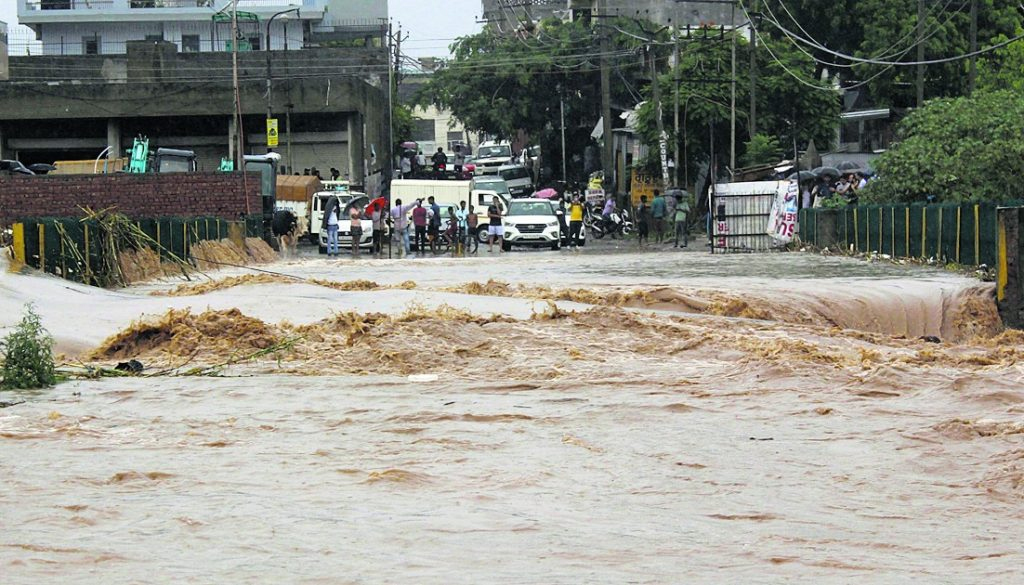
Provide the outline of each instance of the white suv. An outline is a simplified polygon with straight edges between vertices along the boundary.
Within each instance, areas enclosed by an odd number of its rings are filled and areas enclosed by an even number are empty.
[[[550,246],[552,250],[560,250],[562,239],[560,223],[555,209],[551,202],[545,199],[514,199],[508,205],[508,210],[503,222],[504,226],[504,233],[503,250],[508,251],[514,245]]]

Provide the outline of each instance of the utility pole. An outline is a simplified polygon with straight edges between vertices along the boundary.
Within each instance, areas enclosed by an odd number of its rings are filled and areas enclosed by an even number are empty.
[[[916,30],[917,44],[917,59],[918,63],[916,71],[917,72],[916,87],[917,92],[916,103],[918,108],[922,107],[924,102],[924,91],[925,69],[923,62],[925,58],[924,45],[925,0],[918,0],[918,9]]]
[[[736,167],[736,96],[737,74],[737,46],[735,24],[735,2],[740,0],[735,0],[731,5],[731,27],[730,31],[731,39],[731,79],[730,83],[731,91],[730,145],[730,174],[734,175]]]
[[[602,153],[602,165],[606,181],[611,181],[611,191],[615,194],[617,183],[614,147],[614,138],[612,128],[611,96],[609,50],[609,33],[606,27],[602,27],[600,35],[601,69],[601,109],[602,113],[604,146]],[[599,5],[601,18],[605,16],[606,0],[600,0]]]
[[[396,70],[399,63],[399,52],[397,47],[395,46],[392,26],[390,22],[387,30],[388,38],[388,48],[389,52],[388,59],[389,66],[388,85],[388,148],[386,156],[382,158],[386,161],[386,166],[383,172],[384,179],[388,182],[388,190],[390,193],[390,184],[391,176],[394,165],[394,157],[395,153],[394,142],[394,109],[393,105],[395,85]],[[391,54],[394,49],[394,60],[392,63]]]
[[[652,84],[652,95],[654,104],[659,142],[660,157],[662,165],[662,178],[667,183],[669,178],[665,160],[667,148],[666,135],[664,127],[663,112],[660,87],[657,73],[656,56],[652,43],[654,39],[652,36],[646,48],[650,61],[650,69]]]
[[[246,147],[245,128],[242,122],[242,93],[239,89],[239,0],[231,0],[231,84],[234,89],[234,129],[238,136],[239,143],[238,148],[234,150],[234,170],[242,170],[242,191],[246,193],[246,216],[253,212],[249,207],[249,186],[246,182],[245,164],[246,156]]]
[[[757,36],[754,21],[747,24],[750,28],[750,54],[749,58],[750,80],[750,96],[748,129],[751,137],[757,134],[757,115],[756,92],[758,73],[758,66],[756,53],[757,45]],[[751,0],[751,15],[755,15],[759,7],[758,0]]]
[[[679,185],[679,170],[682,164],[680,157],[679,145],[680,139],[680,118],[679,97],[680,83],[679,74],[681,61],[678,33],[678,26],[676,26],[673,33],[674,45],[674,131],[675,138],[674,141],[674,153],[673,153],[675,165],[673,175],[673,181],[675,185]]]
[[[563,183],[567,183],[567,170],[566,147],[565,122],[565,105],[564,101],[563,88],[559,87],[560,105],[561,129],[561,147],[562,169]]]
[[[289,13],[294,12],[298,15],[300,10],[299,8],[292,8],[278,12],[272,16],[267,20],[265,41],[266,43],[265,51],[266,59],[266,106],[267,112],[266,116],[268,120],[273,118],[272,101],[272,63],[271,40],[271,27],[275,18]]]
[[[978,27],[978,0],[971,0],[970,15],[970,51],[972,55],[969,62],[969,72],[968,95],[973,95],[976,85],[977,70],[976,66],[977,52],[978,48],[977,43]]]

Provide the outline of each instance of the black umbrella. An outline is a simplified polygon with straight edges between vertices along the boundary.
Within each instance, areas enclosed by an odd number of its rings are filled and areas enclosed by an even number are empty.
[[[28,166],[28,169],[32,171],[37,174],[44,175],[57,169],[54,165],[43,163],[37,163]]]
[[[816,179],[818,175],[815,171],[812,170],[808,171],[801,171],[798,173],[793,173],[787,177],[786,181],[798,181],[796,180],[804,181]]]
[[[834,167],[819,167],[812,170],[816,175],[822,177],[829,177],[837,178],[843,174],[845,174]]]
[[[838,170],[843,171],[857,172],[861,169],[860,165],[851,161],[841,161],[836,167]]]

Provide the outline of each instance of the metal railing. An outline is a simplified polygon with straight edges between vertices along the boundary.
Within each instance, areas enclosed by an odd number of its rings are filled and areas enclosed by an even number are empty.
[[[114,7],[117,2],[116,0],[24,0],[24,6],[26,11],[72,10],[108,10]]]
[[[190,8],[204,8],[219,9],[225,5],[225,0],[23,0],[24,11],[81,10],[141,9]],[[282,8],[292,6],[305,6],[314,8],[323,6],[323,0],[239,0],[238,4],[239,8]]]

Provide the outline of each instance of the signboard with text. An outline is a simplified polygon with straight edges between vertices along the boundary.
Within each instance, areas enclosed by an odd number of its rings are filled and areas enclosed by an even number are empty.
[[[277,147],[279,144],[278,119],[274,118],[268,118],[267,121],[266,135],[267,139],[267,147],[270,148]]]

